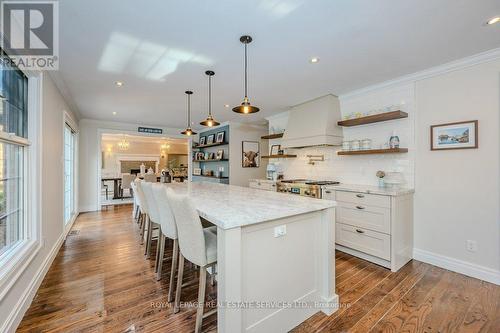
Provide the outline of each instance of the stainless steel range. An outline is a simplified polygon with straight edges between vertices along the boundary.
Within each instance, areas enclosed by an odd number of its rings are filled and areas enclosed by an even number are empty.
[[[317,181],[301,179],[297,179],[295,180],[282,180],[277,183],[277,191],[280,192],[300,195],[303,196],[315,198],[321,198],[321,187],[327,185],[336,185],[340,183],[336,181]]]

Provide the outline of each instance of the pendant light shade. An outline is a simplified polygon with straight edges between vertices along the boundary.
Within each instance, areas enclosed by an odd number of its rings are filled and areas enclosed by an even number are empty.
[[[208,88],[209,86],[208,95],[208,101],[209,99],[208,108],[208,117],[200,123],[200,124],[204,126],[211,127],[220,125],[220,123],[215,120],[214,119],[211,112],[211,77],[216,74],[214,72],[209,70],[204,73],[209,77],[209,81]]]
[[[197,133],[192,130],[190,126],[191,125],[190,114],[190,98],[193,93],[192,91],[185,91],[185,92],[187,96],[187,110],[188,118],[187,116],[188,123],[187,121],[187,126],[186,130],[182,131],[181,134],[189,136],[197,134]]]
[[[241,105],[237,106],[232,109],[234,112],[244,114],[255,113],[261,110],[257,107],[253,106],[250,104],[247,92],[247,45],[252,42],[252,40],[251,36],[244,35],[246,36],[240,36],[240,40],[244,45],[245,55],[244,59],[245,71],[244,76],[244,80],[245,96]]]

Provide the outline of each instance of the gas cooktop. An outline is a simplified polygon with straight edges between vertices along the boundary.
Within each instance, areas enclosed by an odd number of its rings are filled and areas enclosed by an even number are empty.
[[[321,181],[302,179],[295,179],[293,180],[282,180],[279,182],[284,183],[298,183],[308,185],[315,185],[319,186],[328,185],[336,185],[341,183],[337,181]]]

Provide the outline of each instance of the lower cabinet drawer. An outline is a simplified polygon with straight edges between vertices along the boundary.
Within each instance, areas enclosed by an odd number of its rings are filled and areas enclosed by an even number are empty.
[[[336,222],[336,243],[340,245],[354,249],[386,260],[390,260],[390,237],[389,235],[340,223]]]
[[[390,234],[391,230],[391,224],[390,209],[372,206],[368,206],[345,202],[337,201],[338,205],[336,209],[336,221],[344,224],[348,224],[357,227],[374,231]]]
[[[276,191],[276,184],[271,182],[262,182],[252,181],[250,182],[249,183],[249,187],[252,188],[269,191]]]

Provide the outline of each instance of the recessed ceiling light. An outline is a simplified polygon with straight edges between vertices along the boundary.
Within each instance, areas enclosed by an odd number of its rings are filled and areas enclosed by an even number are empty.
[[[118,113],[114,111],[114,112],[111,113],[114,115],[116,115]]]
[[[319,62],[319,58],[318,57],[314,57],[310,59],[310,63],[318,63]]]
[[[115,85],[118,87],[122,87],[123,86],[123,82],[121,81],[115,81]]]
[[[224,107],[229,108],[231,106],[229,104],[225,104]]]
[[[489,20],[487,22],[488,25],[492,25],[500,22],[500,16],[499,16],[492,18]]]

